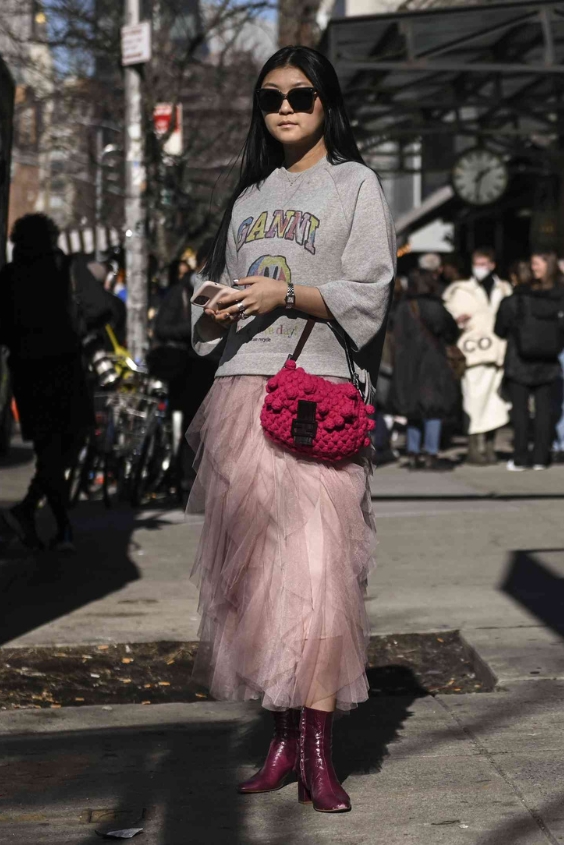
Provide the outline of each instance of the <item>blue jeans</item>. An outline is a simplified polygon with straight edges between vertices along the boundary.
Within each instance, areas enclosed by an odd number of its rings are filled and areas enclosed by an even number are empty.
[[[411,454],[420,454],[422,438],[424,443],[424,451],[430,455],[437,455],[439,450],[441,434],[442,422],[440,419],[427,419],[421,422],[417,422],[409,421],[407,429],[407,452]]]
[[[375,429],[373,430],[372,437],[373,445],[376,451],[380,453],[385,452],[390,449],[390,440],[391,432],[388,428],[385,420],[385,416],[381,411],[377,411],[375,418]]]
[[[558,414],[558,408],[555,416],[559,420],[556,425],[556,437],[553,445],[554,451],[564,451],[564,402],[560,409],[560,414]],[[560,356],[560,361],[563,371],[564,376],[564,350]]]

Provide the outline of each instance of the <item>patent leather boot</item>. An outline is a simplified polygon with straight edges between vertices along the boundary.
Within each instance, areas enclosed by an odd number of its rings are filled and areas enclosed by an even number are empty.
[[[303,708],[300,727],[300,744],[298,798],[300,803],[312,803],[315,810],[321,812],[345,812],[351,809],[350,798],[339,782],[333,767],[331,752],[332,744],[332,728],[333,714],[308,708]]]
[[[298,710],[289,709],[284,711],[277,711],[273,712],[275,727],[274,733],[265,762],[260,770],[252,778],[238,785],[238,792],[245,794],[269,792],[281,789],[296,769],[298,760],[298,750],[300,715]]]

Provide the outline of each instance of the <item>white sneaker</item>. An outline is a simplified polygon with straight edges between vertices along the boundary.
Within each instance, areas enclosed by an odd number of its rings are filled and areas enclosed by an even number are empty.
[[[537,471],[541,470],[545,470],[549,468],[548,467],[547,465],[539,464],[534,464],[532,468],[532,469]]]
[[[508,471],[517,472],[526,471],[527,467],[520,465],[515,464],[514,460],[512,459],[507,462],[506,468]]]

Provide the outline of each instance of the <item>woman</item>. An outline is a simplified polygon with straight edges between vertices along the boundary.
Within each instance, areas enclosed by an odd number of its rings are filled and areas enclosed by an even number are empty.
[[[294,350],[308,317],[318,320],[299,360],[305,371],[338,380],[349,378],[345,352],[327,322],[334,321],[348,336],[359,360],[371,362],[374,383],[395,271],[395,241],[391,220],[377,176],[363,163],[351,131],[335,71],[324,56],[306,47],[284,47],[268,60],[259,75],[239,183],[226,210],[203,276],[234,287],[222,296],[219,311],[207,310],[194,324],[193,345],[201,355],[214,348],[227,330],[226,344],[213,386],[187,435],[198,456],[199,470],[189,504],[192,510],[205,503],[205,522],[194,571],[200,582],[201,629],[196,674],[218,699],[258,699],[274,714],[275,734],[262,770],[239,787],[241,792],[265,792],[280,788],[297,764],[299,769],[299,800],[324,812],[350,810],[350,799],[337,781],[331,761],[331,725],[334,708],[348,711],[367,698],[366,647],[369,629],[362,600],[372,559],[372,531],[367,460],[362,457],[333,464],[298,457],[265,439],[259,419],[267,378],[277,373]],[[302,749],[298,762],[299,730]]]
[[[509,281],[513,288],[515,288],[521,285],[530,283],[532,278],[531,265],[529,261],[521,259],[513,262],[510,266],[508,272]]]
[[[72,301],[68,260],[57,247],[58,229],[51,219],[41,214],[25,215],[16,222],[10,237],[14,245],[13,260],[0,271],[0,343],[9,349],[9,366],[24,439],[33,441],[37,464],[36,473],[22,502],[4,514],[4,520],[26,546],[38,550],[43,546],[35,527],[35,514],[38,503],[45,496],[56,520],[57,532],[50,545],[54,550],[67,551],[74,549],[72,531],[67,509],[67,487],[64,472],[71,464],[82,443],[84,433],[92,421],[92,410],[81,362],[81,346],[78,331],[78,315]]]
[[[466,359],[466,370],[461,382],[463,409],[468,421],[468,450],[466,463],[477,466],[485,466],[497,463],[496,448],[496,432],[509,422],[509,404],[501,394],[505,343],[495,336],[494,325],[497,312],[502,299],[512,293],[511,285],[499,278],[496,272],[496,257],[493,248],[486,246],[475,249],[472,255],[472,276],[468,279],[454,282],[445,291],[443,297],[447,309],[455,319],[462,332],[457,343]]]
[[[554,417],[555,399],[561,380],[561,368],[558,357],[564,345],[564,288],[555,253],[537,253],[531,257],[532,283],[519,285],[512,296],[501,303],[494,330],[498,336],[508,341],[505,362],[505,377],[507,389],[513,405],[514,455],[507,465],[509,471],[523,471],[531,465],[536,470],[546,469],[549,464],[555,421]],[[529,399],[534,396],[535,410],[533,451],[529,457]]]
[[[393,332],[394,366],[390,400],[395,413],[407,417],[407,465],[409,469],[443,470],[453,465],[438,459],[442,422],[454,414],[458,399],[458,389],[451,369],[447,361],[445,345],[456,343],[459,332],[456,322],[443,305],[440,295],[440,281],[431,271],[415,270],[409,276],[406,298],[399,302],[395,313]],[[420,455],[423,441],[424,456]]]

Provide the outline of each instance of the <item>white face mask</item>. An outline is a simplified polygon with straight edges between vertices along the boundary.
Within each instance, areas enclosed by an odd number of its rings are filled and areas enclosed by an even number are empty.
[[[492,271],[485,267],[480,265],[473,265],[472,270],[472,275],[476,280],[480,281],[487,277]]]

